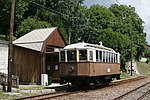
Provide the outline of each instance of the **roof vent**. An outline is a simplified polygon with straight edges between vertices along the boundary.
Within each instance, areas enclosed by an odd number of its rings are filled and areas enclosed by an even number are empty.
[[[102,47],[102,42],[100,40],[99,45],[101,45]]]

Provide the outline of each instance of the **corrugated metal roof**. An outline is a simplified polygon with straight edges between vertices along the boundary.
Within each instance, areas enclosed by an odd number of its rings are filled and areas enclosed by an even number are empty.
[[[51,33],[58,27],[54,27],[52,28],[48,28],[40,29],[36,29],[21,37],[14,41],[13,42],[14,45],[30,49],[38,51],[41,51],[42,49],[43,43],[48,37],[49,35],[50,37]]]
[[[41,51],[42,50],[43,42],[39,43],[31,43],[19,44],[14,44],[17,46],[22,47],[33,50],[37,51]]]

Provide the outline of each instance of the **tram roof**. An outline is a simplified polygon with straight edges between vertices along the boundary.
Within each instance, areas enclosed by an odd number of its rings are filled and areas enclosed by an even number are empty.
[[[78,42],[80,43],[71,44],[64,47],[63,49],[69,50],[74,49],[101,49],[115,52],[113,49],[106,47],[101,44],[102,45],[93,44],[82,42]]]

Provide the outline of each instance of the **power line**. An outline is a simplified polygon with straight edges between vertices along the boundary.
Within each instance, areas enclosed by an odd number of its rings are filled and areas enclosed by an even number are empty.
[[[115,1],[120,5],[122,4],[117,0]]]
[[[53,13],[56,13],[63,16],[68,17],[70,18],[70,16],[68,15],[57,11],[44,6],[44,5],[39,4],[39,3],[34,2],[30,2],[33,4],[37,6],[37,7],[41,7]],[[71,18],[78,19],[81,17],[71,17]]]

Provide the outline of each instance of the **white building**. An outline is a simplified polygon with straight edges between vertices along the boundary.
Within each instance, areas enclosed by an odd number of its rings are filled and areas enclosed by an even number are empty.
[[[8,72],[8,42],[6,41],[0,40],[0,73],[4,73],[7,74]]]

